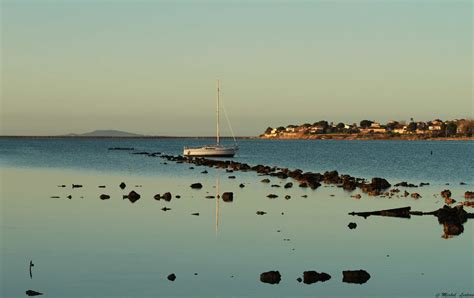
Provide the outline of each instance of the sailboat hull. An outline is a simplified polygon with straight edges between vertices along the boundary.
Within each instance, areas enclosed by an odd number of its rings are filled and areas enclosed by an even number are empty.
[[[209,156],[214,157],[233,157],[237,151],[237,147],[212,146],[206,146],[202,147],[185,147],[183,151],[183,155],[186,156],[205,157]]]

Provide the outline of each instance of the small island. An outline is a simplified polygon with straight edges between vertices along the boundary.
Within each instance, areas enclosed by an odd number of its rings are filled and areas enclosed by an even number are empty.
[[[347,124],[342,122],[336,123],[323,120],[311,124],[307,123],[299,125],[294,125],[280,126],[276,128],[269,127],[258,137],[264,139],[325,139],[348,140],[387,140],[387,139],[400,140],[474,140],[473,134],[474,128],[474,120],[470,119],[460,119],[443,121],[439,119],[425,122],[422,121],[416,122],[412,119],[407,123],[404,121],[389,121],[385,124],[370,120],[363,120],[359,123]]]

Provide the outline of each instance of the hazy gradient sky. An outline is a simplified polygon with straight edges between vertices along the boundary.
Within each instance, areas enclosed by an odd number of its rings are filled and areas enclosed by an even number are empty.
[[[215,127],[215,79],[222,79],[222,97],[237,135],[257,135],[267,127],[321,120],[355,122],[365,118],[382,121],[390,119],[405,120],[413,117],[417,120],[465,118],[473,116],[473,1],[356,1],[145,1],[1,0],[1,134],[41,135],[91,131],[97,129],[116,129],[155,135],[213,135]]]

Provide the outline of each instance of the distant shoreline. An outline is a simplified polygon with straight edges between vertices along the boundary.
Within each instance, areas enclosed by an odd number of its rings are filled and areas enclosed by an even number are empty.
[[[309,135],[300,134],[293,136],[274,136],[276,137],[259,136],[259,139],[276,140],[356,140],[354,141],[360,140],[364,141],[371,140],[386,140],[409,141],[474,141],[474,137],[469,137],[465,136],[459,137],[433,137],[426,135],[399,135],[377,134],[327,134]]]

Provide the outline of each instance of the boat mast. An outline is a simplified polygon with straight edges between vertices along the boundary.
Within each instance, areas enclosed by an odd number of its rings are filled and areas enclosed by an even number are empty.
[[[216,110],[217,116],[217,145],[219,145],[220,138],[219,123],[219,109],[220,91],[220,83],[218,79],[217,81],[217,106]]]

